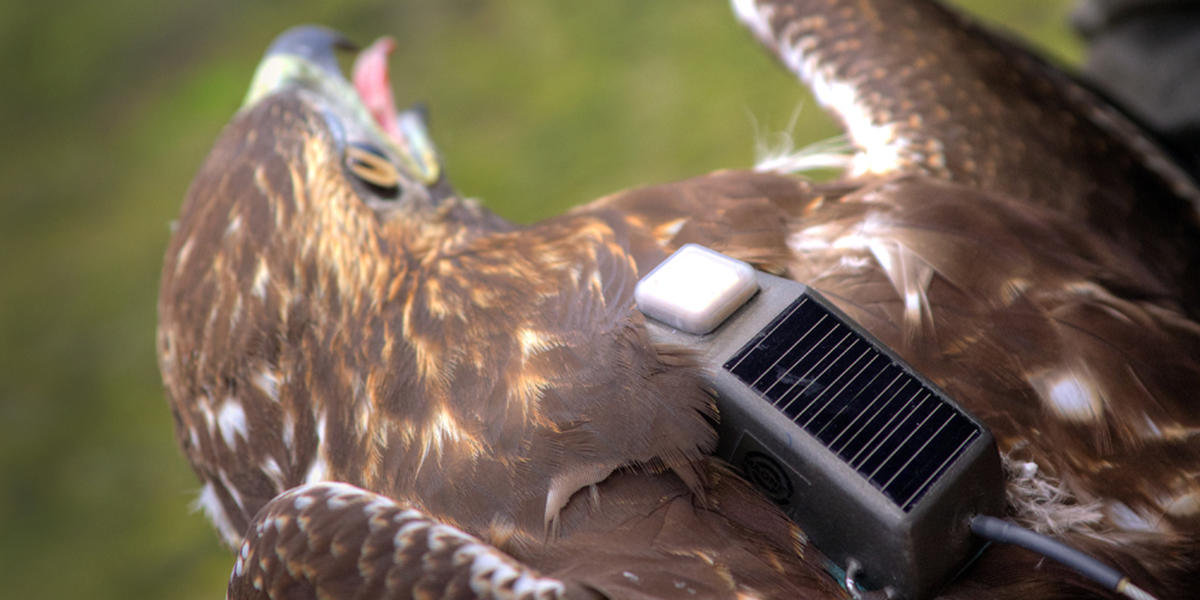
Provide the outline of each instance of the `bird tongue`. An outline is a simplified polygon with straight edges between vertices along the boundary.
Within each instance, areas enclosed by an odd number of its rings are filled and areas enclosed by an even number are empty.
[[[376,41],[357,56],[353,69],[353,83],[364,104],[383,130],[395,140],[402,139],[402,132],[398,123],[396,110],[388,73],[388,56],[395,48],[395,41],[387,36]]]

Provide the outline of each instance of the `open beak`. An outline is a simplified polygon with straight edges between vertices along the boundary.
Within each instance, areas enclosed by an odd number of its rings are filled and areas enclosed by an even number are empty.
[[[293,84],[306,85],[333,99],[357,117],[372,122],[389,146],[402,169],[411,177],[428,187],[434,187],[443,177],[437,150],[429,134],[426,109],[420,105],[401,111],[396,109],[389,78],[387,58],[396,46],[391,38],[381,38],[360,53],[354,63],[353,85],[347,82],[338,63],[337,52],[358,50],[358,47],[341,34],[325,27],[305,25],[288,29],[272,42],[259,66],[243,106],[249,106],[264,97]]]

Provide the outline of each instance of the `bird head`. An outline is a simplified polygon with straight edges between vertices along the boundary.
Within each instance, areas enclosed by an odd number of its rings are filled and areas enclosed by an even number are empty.
[[[282,34],[271,44],[256,71],[243,104],[197,176],[180,217],[175,269],[221,270],[225,266],[252,280],[246,291],[261,295],[269,286],[286,295],[306,295],[312,285],[326,291],[322,282],[302,281],[310,276],[334,278],[342,300],[379,301],[367,293],[370,283],[381,284],[382,272],[369,272],[372,265],[382,268],[399,257],[409,257],[454,236],[460,225],[483,222],[502,227],[501,221],[472,202],[458,198],[446,179],[421,106],[402,111],[395,109],[387,73],[387,55],[395,44],[385,37],[361,53],[355,63],[353,84],[340,72],[337,53],[355,48],[347,39],[330,29],[301,25]],[[280,280],[274,266],[305,275]],[[195,281],[186,277],[164,277],[164,283]]]
[[[336,54],[355,50],[355,45],[335,31],[317,26],[300,26],[287,31],[273,42],[257,68],[243,105],[243,112],[270,103],[282,94],[300,99],[323,117],[333,148],[345,157],[344,162],[351,175],[364,184],[367,197],[374,196],[386,201],[401,199],[420,201],[422,185],[431,189],[444,179],[438,155],[427,129],[427,114],[422,104],[402,111],[396,109],[389,84],[387,56],[395,46],[391,39],[383,38],[360,54],[355,63],[353,85],[342,74]],[[427,188],[425,196],[444,195],[448,191],[444,185],[433,194]]]
[[[300,27],[278,37],[259,66],[244,104],[222,134],[190,188],[164,260],[159,306],[159,361],[185,453],[205,484],[200,503],[232,544],[264,502],[294,485],[334,479],[447,508],[455,520],[486,525],[497,515],[539,531],[580,490],[624,465],[686,466],[714,437],[706,419],[712,402],[687,366],[664,364],[650,347],[631,300],[638,272],[661,252],[620,220],[576,213],[520,230],[475,203],[455,195],[446,181],[420,109],[395,110],[386,76],[387,39],[359,55],[351,84],[339,71],[335,52],[350,45],[326,28]],[[663,435],[655,424],[682,414],[685,422]],[[651,248],[635,258],[629,247]]]
[[[328,29],[304,25],[279,35],[260,62],[243,105],[223,132],[189,190],[164,260],[159,303],[159,361],[184,450],[206,484],[200,502],[229,542],[237,539],[246,520],[265,500],[298,482],[332,477],[336,463],[346,467],[372,444],[368,435],[376,410],[371,401],[413,382],[402,375],[382,386],[384,372],[412,372],[390,341],[403,338],[402,291],[412,265],[420,262],[429,249],[462,240],[473,223],[504,224],[474,203],[458,198],[447,184],[421,109],[395,110],[385,72],[390,40],[381,40],[358,56],[353,84],[340,72],[337,53],[353,47],[344,37]],[[434,417],[420,414],[413,420],[432,421]]]

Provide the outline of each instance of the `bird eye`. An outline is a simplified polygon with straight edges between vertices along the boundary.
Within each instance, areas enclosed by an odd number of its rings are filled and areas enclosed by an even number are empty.
[[[397,169],[387,158],[382,151],[372,146],[359,143],[353,143],[346,146],[345,161],[348,170],[380,196],[389,199],[395,198],[399,190],[399,173]]]

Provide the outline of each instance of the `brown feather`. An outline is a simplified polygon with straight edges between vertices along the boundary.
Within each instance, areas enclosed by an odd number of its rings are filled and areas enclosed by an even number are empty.
[[[932,4],[881,0],[854,2],[736,2],[763,40],[827,92],[862,150],[858,170],[839,182],[820,185],[782,174],[731,171],[615,194],[528,228],[510,225],[473,202],[438,194],[401,175],[399,199],[386,206],[368,199],[341,159],[328,108],[313,106],[313,94],[284,90],[244,110],[225,131],[191,188],[164,263],[159,309],[159,359],[182,447],[205,486],[200,501],[228,543],[241,548],[230,597],[509,596],[518,578],[548,596],[827,598],[842,594],[822,572],[823,559],[771,503],[706,453],[714,447],[713,404],[691,355],[651,344],[631,296],[636,281],[682,243],[700,243],[816,287],[990,426],[1009,465],[1009,508],[1014,520],[1052,533],[1121,568],[1164,597],[1181,594],[1200,571],[1200,412],[1200,326],[1196,322],[1194,190],[1123,120],[1060,74]],[[945,592],[951,598],[1059,598],[1093,596],[1096,587],[1023,551],[997,548]],[[879,128],[892,131],[899,146],[874,145]]]
[[[739,16],[782,61],[812,87],[818,100],[842,122],[857,149],[852,175],[920,173],[1053,208],[1106,234],[1122,247],[1133,249],[1147,270],[1160,274],[1185,297],[1192,317],[1200,311],[1200,288],[1184,284],[1200,277],[1200,251],[1194,241],[1200,231],[1200,188],[1148,136],[1108,103],[1017,45],[973,24],[934,1],[888,0],[734,0]]]

